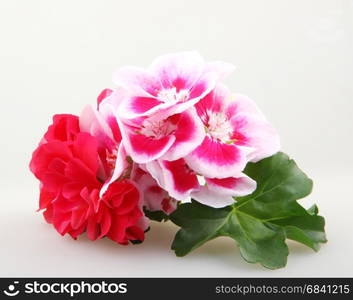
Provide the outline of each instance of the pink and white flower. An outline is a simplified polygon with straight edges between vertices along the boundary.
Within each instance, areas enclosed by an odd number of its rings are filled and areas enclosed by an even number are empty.
[[[147,70],[135,67],[125,67],[118,70],[113,74],[113,82],[127,91],[128,95],[120,109],[121,115],[127,118],[134,118],[143,116],[147,116],[157,113],[162,118],[175,114],[183,112],[191,107],[210,92],[216,85],[218,81],[233,71],[234,67],[228,63],[218,62],[205,63],[202,57],[195,51],[164,55],[158,58],[154,61]]]
[[[168,160],[176,160],[187,155],[197,147],[203,141],[205,134],[202,122],[198,117],[194,108],[191,108],[179,114],[175,114],[164,119],[156,119],[152,116],[144,116],[133,119],[128,119],[118,118],[123,138],[123,143],[127,152],[136,163],[146,163],[161,158]]]
[[[240,95],[236,95],[232,97],[228,89],[222,85],[218,85],[215,89],[195,105],[198,115],[202,121],[206,131],[206,135],[202,143],[195,150],[185,157],[188,166],[196,172],[210,178],[225,178],[240,175],[248,161],[255,162],[276,153],[280,147],[279,137],[273,126],[268,122],[252,100],[245,96]]]
[[[238,197],[245,196],[252,193],[256,188],[256,182],[252,179],[244,174],[242,174],[237,177],[219,178],[205,178],[205,185],[201,186],[199,190],[191,194],[192,198],[203,204],[213,207],[217,208],[224,207],[230,205],[234,203],[234,197]]]
[[[157,182],[160,186],[168,192],[170,196],[180,201],[185,202],[189,201],[191,193],[198,190],[200,186],[196,173],[189,168],[185,162],[183,158],[173,161],[157,160],[146,164],[146,169]]]
[[[279,139],[275,130],[259,110],[254,102],[245,96],[239,95],[232,96],[226,87],[217,82],[231,70],[230,65],[219,63],[206,63],[194,51],[163,56],[155,61],[148,70],[133,68],[121,69],[114,74],[115,83],[120,87],[116,90],[104,90],[98,98],[99,113],[110,128],[119,128],[117,136],[105,131],[107,137],[119,142],[115,149],[116,168],[104,187],[102,193],[121,175],[129,156],[137,167],[147,172],[139,177],[139,184],[151,199],[145,202],[148,209],[161,209],[162,200],[167,198],[184,202],[193,198],[202,203],[215,207],[220,207],[234,203],[234,197],[243,196],[252,192],[257,185],[254,181],[242,173],[248,161],[257,161],[273,154],[279,150]],[[87,120],[91,127],[106,131],[100,121],[100,116]],[[96,137],[100,133],[95,129]]]
[[[104,89],[97,98],[97,110],[89,104],[85,107],[80,116],[80,129],[96,137],[99,143],[98,148],[101,162],[98,174],[99,178],[105,178],[103,186],[100,191],[100,197],[104,194],[112,183],[122,176],[124,172],[128,172],[128,166],[127,155],[124,146],[123,147],[121,132],[117,120],[115,116],[115,112],[118,106],[115,100],[119,98],[114,90]]]
[[[186,163],[184,159],[181,159],[173,161],[157,160],[146,164],[145,168],[164,190],[166,190],[170,196],[182,202],[189,202],[192,198],[203,204],[213,207],[223,207],[234,203],[234,197],[244,196],[253,192],[256,188],[256,182],[244,174],[240,174],[238,177],[218,178],[210,178],[204,177],[192,170]]]
[[[143,206],[149,211],[162,211],[167,214],[172,213],[176,209],[177,205],[177,201],[169,195],[167,191],[160,187],[157,182],[149,173],[145,171],[141,168],[143,166],[137,166],[135,163],[135,168],[133,169],[131,177],[137,184],[141,192],[144,196],[144,201]]]
[[[114,128],[113,126],[111,127],[108,122],[109,121],[108,117],[104,116],[101,112],[92,107],[93,106],[87,105],[84,109],[81,114],[79,120],[80,124],[80,128],[82,131],[90,133],[93,136],[95,136],[98,142],[98,149],[100,156],[101,163],[98,173],[100,178],[108,178],[112,177],[112,171],[116,172],[117,168],[115,168],[116,164],[117,156],[118,152],[122,152],[123,148],[119,151],[118,149],[122,147],[121,140],[121,136],[120,132],[119,127]],[[126,164],[122,158],[117,165],[121,171],[126,168]],[[119,174],[115,174],[115,179],[121,175]],[[112,118],[110,122],[116,122],[116,120]],[[102,189],[102,195],[104,191],[105,193],[105,189]]]
[[[103,173],[101,177],[106,178],[105,182],[100,191],[101,198],[112,184],[122,177],[127,177],[134,181],[144,199],[140,204],[140,208],[144,207],[151,211],[161,210],[168,214],[174,211],[176,207],[176,200],[169,196],[167,192],[158,186],[157,182],[148,173],[144,171],[134,162],[129,159],[121,140],[121,132],[115,114],[120,104],[122,90],[111,90],[107,89],[102,91],[97,100],[97,110],[91,106],[87,106],[83,111],[80,118],[80,125],[81,129],[95,135],[99,142],[101,149],[102,164],[110,173]]]

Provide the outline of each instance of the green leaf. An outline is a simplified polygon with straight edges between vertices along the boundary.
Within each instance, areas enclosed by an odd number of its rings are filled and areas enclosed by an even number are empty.
[[[220,236],[227,236],[235,240],[239,246],[242,257],[247,261],[253,263],[259,263],[268,268],[273,269],[282,267],[286,265],[288,250],[285,239],[291,239],[301,243],[317,251],[320,243],[326,242],[324,227],[325,223],[323,217],[319,216],[317,207],[313,206],[307,211],[296,201],[310,193],[312,189],[312,180],[307,177],[288,156],[280,152],[273,156],[256,163],[249,163],[244,172],[257,181],[257,188],[252,194],[245,197],[238,198],[234,205],[217,209],[203,205],[195,201],[191,203],[183,204],[170,216],[170,220],[182,228],[177,233],[173,242],[172,248],[178,256],[183,256],[210,240]]]
[[[311,215],[308,211],[308,214],[302,216],[290,217],[271,221],[284,229],[286,234],[287,238],[301,243],[311,248],[316,251],[318,251],[320,247],[320,243],[324,243],[327,242],[324,230],[325,222],[324,218],[316,215]]]
[[[144,210],[145,216],[149,218],[151,220],[159,222],[165,221],[169,220],[169,216],[162,211],[154,211]]]
[[[183,256],[206,242],[219,236],[228,236],[234,239],[239,245],[242,256],[246,261],[254,263],[258,262],[268,268],[272,269],[285,266],[288,253],[288,248],[284,242],[285,238],[284,231],[280,228],[272,228],[268,226],[261,221],[234,208],[229,207],[218,209],[212,208],[201,204],[195,201],[191,203],[181,205],[171,216],[171,220],[176,224],[183,228],[177,233],[173,242],[172,247],[177,256]]]
[[[307,211],[310,215],[317,215],[318,213],[318,208],[316,204],[315,204],[311,206]]]

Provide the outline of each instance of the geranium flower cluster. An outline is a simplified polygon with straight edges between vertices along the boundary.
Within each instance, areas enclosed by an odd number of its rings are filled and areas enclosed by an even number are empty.
[[[64,114],[54,116],[53,121],[34,152],[30,164],[30,169],[40,182],[39,210],[44,210],[44,217],[61,235],[68,234],[75,238],[85,232],[92,241],[106,236],[117,243],[142,242],[150,223],[144,211],[162,211],[168,215],[177,208],[178,202],[189,202],[191,198],[205,205],[217,208],[233,204],[235,198],[253,193],[257,183],[242,172],[248,162],[256,162],[277,152],[280,146],[278,134],[251,99],[243,95],[232,94],[222,82],[233,70],[233,65],[221,62],[205,62],[197,52],[183,52],[159,57],[146,69],[127,67],[117,70],[112,76],[117,88],[103,90],[98,97],[97,106],[87,106],[79,116]]]

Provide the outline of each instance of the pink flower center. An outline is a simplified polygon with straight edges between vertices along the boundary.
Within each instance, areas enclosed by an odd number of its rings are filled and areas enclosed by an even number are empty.
[[[231,141],[231,138],[233,134],[233,129],[229,121],[225,115],[224,113],[210,113],[206,128],[206,131],[208,135],[223,142],[228,143]]]
[[[160,120],[146,119],[143,123],[141,128],[140,133],[146,136],[156,138],[154,139],[159,139],[169,135],[175,131],[176,127],[175,123],[174,125],[169,119],[164,120]]]
[[[187,90],[181,90],[177,91],[175,87],[174,87],[170,89],[161,90],[158,94],[158,98],[163,101],[166,102],[183,102],[187,100],[189,96],[189,91]]]

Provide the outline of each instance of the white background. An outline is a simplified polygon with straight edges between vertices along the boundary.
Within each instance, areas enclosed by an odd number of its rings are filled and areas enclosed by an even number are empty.
[[[353,79],[353,1],[347,0],[277,0],[266,1],[204,0],[93,1],[1,0],[0,5],[0,97],[1,101],[0,176],[0,276],[277,276],[352,276],[353,258],[352,151]],[[327,220],[328,243],[317,253],[296,243],[290,243],[290,253],[287,268],[273,271],[243,262],[233,241],[222,238],[211,242],[184,258],[177,258],[169,249],[176,227],[171,224],[153,224],[142,245],[123,247],[106,239],[93,243],[83,236],[77,241],[58,235],[51,226],[45,223],[40,213],[36,213],[38,198],[38,183],[27,169],[31,154],[55,113],[79,113],[86,103],[95,103],[98,92],[105,87],[112,87],[111,74],[115,68],[125,65],[147,66],[157,56],[165,53],[196,49],[208,60],[218,59],[233,63],[238,68],[227,81],[234,92],[246,93],[254,99],[280,132],[284,151],[291,155],[315,182],[314,193],[302,202],[306,206],[316,201]]]

